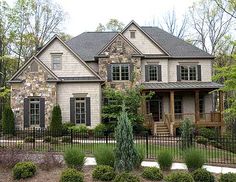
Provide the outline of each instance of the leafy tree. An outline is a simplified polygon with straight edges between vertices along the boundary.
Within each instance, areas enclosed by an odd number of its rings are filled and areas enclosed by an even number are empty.
[[[124,24],[118,20],[116,19],[110,19],[109,22],[106,23],[106,25],[104,25],[100,23],[99,24],[96,29],[96,31],[100,32],[107,31],[120,31],[124,28]]]
[[[14,135],[15,129],[14,118],[14,114],[10,106],[5,106],[3,111],[2,122],[2,127],[4,134],[10,134]]]
[[[52,119],[50,125],[50,131],[51,131],[53,136],[60,136],[62,131],[62,122],[61,109],[59,105],[55,105],[53,108],[52,113]]]
[[[181,131],[182,147],[184,148],[188,148],[192,145],[192,141],[194,129],[194,126],[190,119],[186,118],[187,119],[184,119],[181,123],[180,129]]]
[[[128,114],[125,110],[125,106],[123,103],[122,107],[122,111],[119,116],[117,126],[115,130],[116,145],[115,152],[115,169],[120,172],[125,171],[130,171],[134,169],[137,165],[139,158],[138,152],[135,147],[134,145],[133,136],[133,131],[131,123],[128,118]]]

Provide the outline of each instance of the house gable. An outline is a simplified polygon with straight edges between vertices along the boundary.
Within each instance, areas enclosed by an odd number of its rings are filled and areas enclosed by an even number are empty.
[[[93,70],[75,53],[57,36],[54,36],[51,41],[48,42],[41,51],[36,54],[37,57],[44,62],[44,64],[52,70],[59,78],[61,77],[65,78],[66,77],[85,77],[90,78],[94,77],[100,80],[100,76]],[[56,54],[61,55],[61,64],[60,69],[53,69],[52,66],[52,56]]]
[[[133,21],[131,23],[127,25],[127,26],[121,33],[134,45],[144,54],[158,55],[162,56],[164,55],[168,55],[168,54],[164,49],[159,46],[157,42],[156,42],[138,26],[138,24]],[[133,39],[131,36],[131,32],[133,32],[135,33],[135,37]]]

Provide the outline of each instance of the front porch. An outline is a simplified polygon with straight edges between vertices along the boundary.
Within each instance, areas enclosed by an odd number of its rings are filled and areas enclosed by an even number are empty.
[[[143,101],[141,109],[142,112],[145,116],[145,125],[150,128],[153,134],[168,134],[172,136],[176,135],[177,128],[179,128],[182,121],[187,118],[191,120],[195,125],[197,127],[206,127],[219,128],[222,134],[224,130],[223,109],[223,93],[220,91],[214,92],[215,97],[217,97],[215,105],[212,95],[213,88],[190,88],[186,89],[144,89],[143,94],[149,93],[151,91],[155,93],[153,97],[149,100]],[[216,105],[216,107],[213,106]]]

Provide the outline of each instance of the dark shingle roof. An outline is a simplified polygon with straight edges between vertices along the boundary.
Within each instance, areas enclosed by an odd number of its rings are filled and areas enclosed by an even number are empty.
[[[162,48],[172,57],[175,58],[214,58],[213,56],[190,44],[181,39],[178,38],[172,35],[157,27],[144,27],[146,26],[140,28],[147,34]],[[77,36],[66,42],[67,45],[84,60],[87,61],[92,61],[97,54],[117,33],[118,32],[85,32]]]
[[[206,89],[217,89],[222,87],[222,85],[214,82],[171,82],[167,83],[143,83],[144,89],[199,89],[197,88]]]
[[[213,56],[183,40],[172,35],[161,29],[157,27],[141,27],[141,29],[154,39],[159,45],[173,57],[206,57],[213,58]]]
[[[66,42],[66,43],[69,47],[73,49],[73,51],[79,55],[82,59],[86,61],[90,61],[94,59],[94,57],[117,33],[118,32],[85,32],[77,36]]]

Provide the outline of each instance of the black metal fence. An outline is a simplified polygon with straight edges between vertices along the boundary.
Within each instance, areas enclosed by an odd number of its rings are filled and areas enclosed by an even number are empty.
[[[70,130],[62,133],[54,132],[48,130],[34,129],[29,129],[25,130],[16,130],[13,134],[9,134],[0,132],[0,148],[14,148],[31,151],[38,151],[42,152],[45,151],[62,152],[71,147],[78,147],[88,155],[92,155],[99,147],[110,147],[115,148],[116,141],[115,140],[114,133],[95,133],[90,131],[88,132],[82,132]],[[140,135],[134,135],[134,142],[137,148],[143,151],[146,158],[157,158],[159,152],[163,150],[167,150],[171,152],[173,156],[175,161],[183,161],[183,157],[185,152],[186,152],[186,148],[193,148],[197,149],[203,153],[206,158],[208,163],[229,164],[236,164],[236,137],[220,137],[212,138],[208,140],[202,140],[197,137],[190,138],[184,139],[179,137],[165,136],[160,135],[156,136],[145,134]]]

